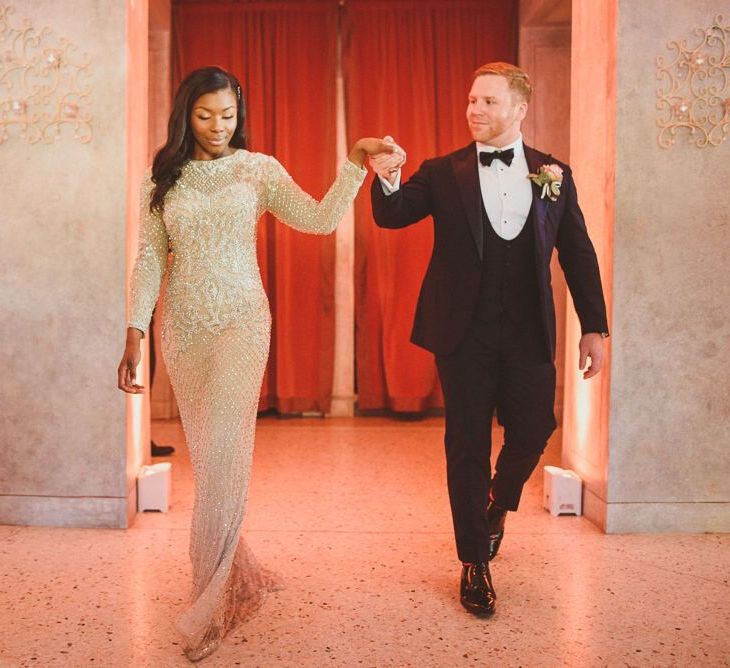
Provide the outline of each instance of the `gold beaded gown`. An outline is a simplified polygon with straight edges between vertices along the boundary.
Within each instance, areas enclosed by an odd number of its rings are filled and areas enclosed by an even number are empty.
[[[214,652],[226,632],[258,608],[265,593],[277,588],[272,574],[259,565],[240,535],[251,468],[258,400],[269,351],[271,316],[258,265],[256,251],[256,223],[265,210],[299,231],[326,235],[334,230],[362,184],[366,171],[347,161],[326,196],[319,203],[299,188],[275,158],[238,149],[231,155],[208,161],[187,161],[175,186],[167,193],[163,215],[149,213],[149,199],[153,185],[148,175],[142,187],[142,216],[138,253],[131,281],[130,326],[146,331],[168,262],[168,251],[173,253],[161,316],[162,351],[179,407],[194,473],[195,493],[189,551],[192,564],[192,591],[189,607],[175,620],[184,637],[186,655],[194,661]]]

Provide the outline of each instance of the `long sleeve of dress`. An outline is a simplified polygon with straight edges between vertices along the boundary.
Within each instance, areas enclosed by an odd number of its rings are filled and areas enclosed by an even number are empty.
[[[127,326],[137,328],[143,332],[147,330],[158,296],[163,276],[166,269],[168,253],[168,236],[160,213],[150,213],[149,206],[150,197],[154,184],[148,175],[142,183],[140,201],[140,228],[138,250],[131,280],[130,316]]]
[[[277,160],[270,158],[267,188],[267,200],[266,209],[286,224],[299,231],[316,234],[329,234],[335,229],[353,200],[366,176],[367,172],[347,159],[336,179],[322,200],[318,202],[300,188]]]

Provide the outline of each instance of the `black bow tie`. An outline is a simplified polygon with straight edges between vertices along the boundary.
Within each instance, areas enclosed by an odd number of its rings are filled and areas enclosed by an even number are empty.
[[[490,166],[495,159],[501,160],[505,165],[510,166],[514,156],[514,148],[510,148],[503,151],[497,150],[492,152],[480,151],[479,154],[479,159],[482,166]]]

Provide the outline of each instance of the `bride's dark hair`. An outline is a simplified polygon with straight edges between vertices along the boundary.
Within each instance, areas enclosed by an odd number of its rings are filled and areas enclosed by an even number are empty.
[[[166,142],[155,155],[152,168],[152,180],[155,184],[150,201],[150,212],[163,212],[166,193],[173,187],[180,175],[183,166],[192,156],[195,142],[190,125],[190,119],[194,103],[199,97],[208,93],[229,89],[233,92],[237,100],[237,125],[229,143],[233,148],[246,148],[245,125],[245,104],[239,82],[235,76],[218,67],[205,67],[193,71],[183,80],[176,92],[168,125],[168,136]]]

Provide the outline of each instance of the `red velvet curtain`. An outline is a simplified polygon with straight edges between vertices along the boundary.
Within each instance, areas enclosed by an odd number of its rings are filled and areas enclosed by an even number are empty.
[[[286,2],[179,2],[174,7],[175,85],[192,69],[215,64],[234,73],[240,80],[247,104],[249,149],[275,155],[302,188],[318,199],[323,196],[336,175],[336,88],[338,0],[290,0]],[[273,316],[272,347],[261,395],[261,409],[276,408],[282,413],[329,410],[332,391],[334,348],[334,236],[320,237],[296,232],[267,216],[262,220],[258,232],[259,261]]]
[[[458,0],[447,2],[428,0],[347,0],[344,7],[343,28],[348,134],[350,143],[359,136],[392,136],[408,151],[408,161],[403,174],[404,181],[425,159],[449,152],[471,141],[465,121],[466,101],[474,70],[483,63],[498,60],[516,62],[517,2],[509,0]],[[432,355],[408,342],[419,289],[431,253],[433,234],[430,220],[397,232],[377,228],[372,220],[369,193],[363,188],[356,203],[356,354],[359,407],[363,409],[389,408],[396,411],[415,412],[443,404]]]

